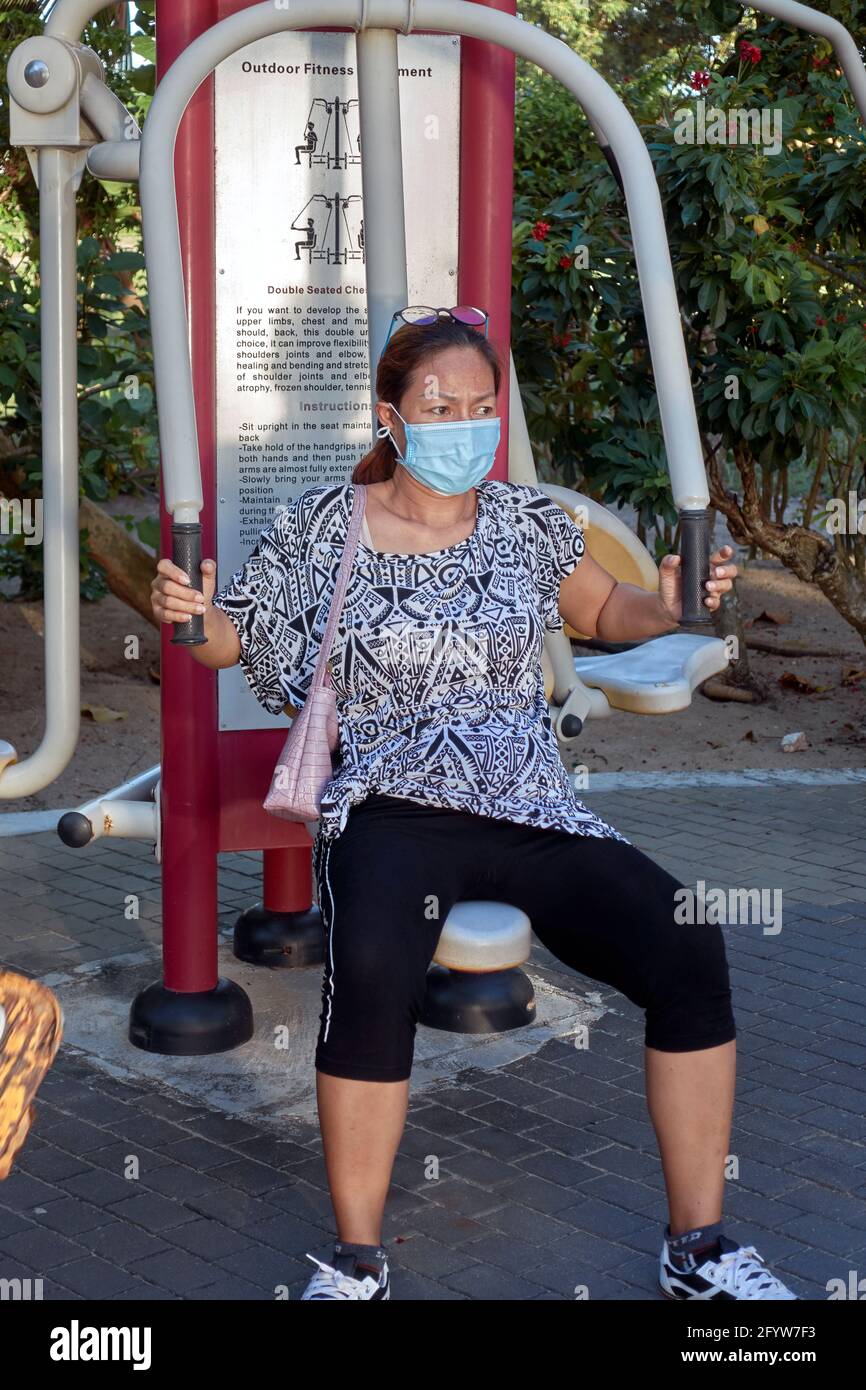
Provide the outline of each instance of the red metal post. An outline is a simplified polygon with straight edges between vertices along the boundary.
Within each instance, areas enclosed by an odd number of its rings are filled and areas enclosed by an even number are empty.
[[[170,643],[171,628],[162,630],[161,691],[161,776],[164,985],[182,994],[213,990],[217,983],[217,854],[222,851],[263,849],[266,862],[273,849],[280,852],[269,879],[280,884],[279,898],[303,913],[311,906],[311,841],[305,829],[269,817],[261,807],[286,730],[218,732],[216,675]],[[174,156],[179,222],[186,289],[203,492],[203,555],[216,556],[215,321],[214,200],[214,79],[208,78],[193,96],[181,122]],[[225,0],[174,0],[159,4],[157,22],[157,71],[159,77],[199,34],[242,5]],[[161,511],[161,552],[171,554],[170,515]]]
[[[511,332],[511,277],[515,88],[515,57],[511,52],[479,40],[464,38],[461,42],[461,124],[459,264],[458,301],[486,309],[490,315],[489,336],[498,350],[505,371],[498,401],[502,437],[490,477],[508,480],[509,356]],[[480,5],[514,15],[517,0],[475,0]]]
[[[172,627],[163,624],[161,654],[161,773],[164,984],[180,993],[212,990],[217,984],[217,869],[219,792],[216,752],[217,724],[216,674],[193,660],[187,650],[170,645]],[[190,323],[192,361],[203,484],[203,555],[215,554],[214,514],[215,466],[214,387],[213,82],[209,78],[194,95],[181,122],[175,153],[181,243]],[[157,72],[160,76],[197,35],[217,21],[216,0],[172,0],[157,7]],[[170,515],[161,510],[161,554],[171,555]]]

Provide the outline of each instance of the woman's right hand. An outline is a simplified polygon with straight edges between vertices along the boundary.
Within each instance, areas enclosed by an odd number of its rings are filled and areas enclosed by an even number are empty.
[[[211,558],[201,561],[202,585],[201,590],[187,582],[188,578],[181,569],[166,558],[161,558],[157,565],[157,574],[151,585],[151,602],[153,611],[158,622],[181,623],[188,621],[191,615],[205,613],[215,592],[216,576],[216,564]]]

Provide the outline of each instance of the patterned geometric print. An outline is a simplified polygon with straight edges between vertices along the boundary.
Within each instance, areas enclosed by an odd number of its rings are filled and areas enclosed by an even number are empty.
[[[487,479],[477,485],[476,530],[456,545],[414,556],[375,551],[360,541],[329,663],[340,719],[340,763],[322,798],[319,834],[329,840],[344,829],[350,808],[375,792],[540,827],[630,842],[578,800],[559,753],[546,701],[540,660],[545,629],[562,630],[558,585],[585,554],[584,534],[565,511],[537,487]],[[351,510],[352,483],[312,486],[279,512],[248,559],[213,598],[239,631],[240,665],[255,696],[267,711],[279,715],[287,701],[299,709],[309,690]]]

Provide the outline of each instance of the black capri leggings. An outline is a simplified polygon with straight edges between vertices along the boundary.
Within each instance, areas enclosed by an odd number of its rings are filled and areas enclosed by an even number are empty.
[[[654,1050],[677,1052],[706,1049],[731,1041],[736,1035],[724,941],[718,924],[677,924],[674,914],[677,879],[633,846],[620,841],[536,827],[376,794],[351,808],[343,832],[333,839],[316,838],[314,864],[327,943],[315,1066],[321,1072],[350,1079],[397,1081],[410,1077],[417,1024],[423,1009],[427,971],[450,908],[464,898],[510,902],[527,913],[536,937],[560,960],[584,976],[612,986],[645,1010],[645,1043]]]

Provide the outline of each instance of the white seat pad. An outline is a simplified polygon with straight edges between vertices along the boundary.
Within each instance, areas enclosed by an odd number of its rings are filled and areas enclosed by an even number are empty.
[[[584,684],[603,692],[612,707],[640,714],[665,714],[689,707],[693,690],[705,680],[725,669],[728,663],[727,649],[724,640],[685,633],[669,633],[622,653],[579,656],[574,659],[575,670]]]

